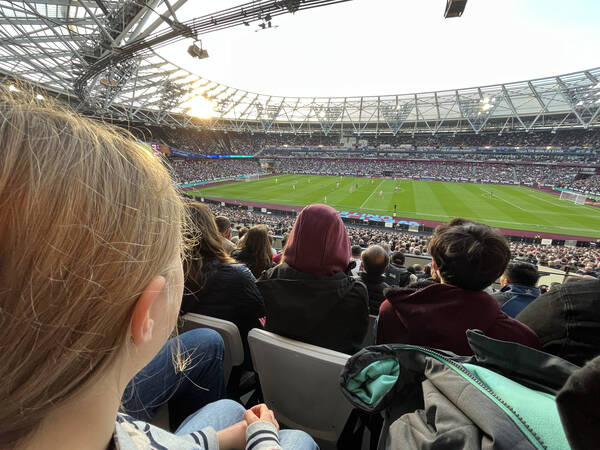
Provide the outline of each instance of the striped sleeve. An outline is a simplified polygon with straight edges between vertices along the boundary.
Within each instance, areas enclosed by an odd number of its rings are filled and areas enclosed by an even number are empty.
[[[261,421],[257,421],[248,426],[246,430],[246,450],[282,450],[282,448],[279,444],[278,433],[276,427],[270,423]]]
[[[217,434],[214,429],[210,427],[207,427],[203,429],[189,434],[188,436],[196,442],[197,445],[203,449],[209,450],[218,449],[219,447],[218,439]]]

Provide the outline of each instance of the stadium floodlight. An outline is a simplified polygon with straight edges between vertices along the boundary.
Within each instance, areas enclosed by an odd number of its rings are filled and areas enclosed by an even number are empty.
[[[19,92],[19,90],[15,85],[11,84],[10,84],[8,88],[9,91],[12,92]]]
[[[446,8],[445,10],[444,17],[447,18],[457,17],[461,17],[464,11],[467,1],[468,0],[447,0]]]
[[[38,94],[34,97],[38,100],[44,100],[44,96],[40,94]]]
[[[202,43],[200,40],[200,46],[196,45],[196,43],[194,43],[189,47],[187,51],[190,56],[195,57],[199,59],[205,59],[209,57],[207,50],[203,49],[202,47]]]

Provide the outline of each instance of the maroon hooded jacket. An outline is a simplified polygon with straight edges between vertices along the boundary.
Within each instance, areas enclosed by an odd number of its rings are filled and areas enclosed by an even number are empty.
[[[344,225],[337,213],[332,207],[322,204],[314,204],[306,207],[302,210],[295,222],[284,251],[284,260],[291,266],[300,271],[323,276],[330,276],[337,272],[345,271],[351,259],[351,253],[350,242]]]
[[[376,344],[399,343],[437,348],[451,351],[459,355],[469,355],[473,353],[467,342],[466,329],[478,329],[488,336],[496,339],[515,342],[538,349],[542,347],[535,333],[525,325],[502,312],[496,300],[483,291],[471,291],[447,284],[435,284],[419,290],[404,288],[392,288],[386,292],[387,298],[380,306]]]
[[[282,263],[264,272],[256,282],[264,300],[267,318],[265,328],[280,335],[341,352],[351,354],[360,349],[369,323],[367,290],[364,284],[354,279],[345,272],[351,259],[350,244],[344,225],[334,209],[325,205],[318,204],[305,207],[296,220],[285,249]]]

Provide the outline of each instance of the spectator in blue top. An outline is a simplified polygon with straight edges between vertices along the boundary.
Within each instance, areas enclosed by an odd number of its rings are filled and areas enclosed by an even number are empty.
[[[503,312],[514,318],[530,303],[540,295],[540,289],[536,287],[539,277],[537,267],[532,264],[525,262],[510,262],[500,278],[502,289],[493,295],[499,303]]]

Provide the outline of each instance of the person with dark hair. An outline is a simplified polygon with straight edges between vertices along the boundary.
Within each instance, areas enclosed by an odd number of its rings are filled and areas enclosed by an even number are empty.
[[[387,299],[381,304],[377,332],[377,343],[403,343],[445,349],[460,355],[473,354],[466,340],[466,329],[477,329],[495,339],[517,342],[537,349],[541,346],[536,334],[526,326],[502,312],[494,298],[482,291],[502,274],[510,258],[510,250],[504,237],[496,230],[486,225],[456,218],[449,223],[437,227],[429,244],[428,253],[432,255],[432,272],[440,282],[420,289],[392,287],[385,291]]]
[[[352,259],[355,263],[355,265],[351,270],[351,274],[356,277],[360,271],[360,267],[362,262],[361,257],[363,250],[363,248],[358,245],[353,245],[351,248],[351,253]]]
[[[321,204],[306,206],[299,215],[293,227],[280,264],[264,272],[258,280],[257,285],[264,299],[267,313],[265,329],[283,336],[352,355],[361,348],[369,324],[368,295],[366,286],[350,276],[348,268],[351,261],[350,243],[343,223],[334,208]]]
[[[384,275],[386,283],[393,287],[393,285],[403,287],[407,286],[409,283],[417,281],[417,277],[409,272],[404,266],[405,261],[405,257],[403,253],[399,251],[396,251],[392,253],[390,260],[390,264]]]
[[[239,244],[239,248],[233,252],[231,256],[236,260],[246,265],[251,271],[254,276],[258,278],[264,270],[268,269],[273,265],[272,258],[273,257],[271,245],[267,229],[264,225],[256,225],[250,228]]]
[[[414,276],[415,275],[417,279],[421,279],[428,278],[428,276],[424,271],[423,266],[419,264],[413,264],[411,267],[413,271]]]
[[[230,220],[226,217],[222,216],[218,216],[215,218],[215,222],[221,236],[222,243],[224,248],[229,256],[235,248],[235,244],[230,240],[231,236],[231,224]]]
[[[600,279],[580,279],[554,287],[533,301],[517,315],[516,319],[524,323],[536,332],[542,343],[544,351],[561,357],[577,365],[582,366],[587,362],[600,354]]]
[[[190,312],[214,317],[232,322],[238,327],[245,351],[245,367],[252,367],[247,339],[248,332],[253,328],[262,328],[259,318],[265,317],[265,309],[263,299],[255,284],[255,278],[249,269],[243,264],[237,264],[224,250],[220,234],[217,228],[213,214],[207,205],[192,201],[188,206],[192,222],[199,233],[198,243],[191,249],[191,258],[187,265],[184,294],[181,309],[184,313]]]
[[[238,231],[238,238],[239,238],[238,242],[245,236],[248,231],[248,228],[242,226]]]
[[[515,317],[530,303],[540,295],[540,289],[536,287],[537,282],[539,278],[537,267],[532,264],[525,262],[510,262],[500,278],[501,290],[491,295],[501,304],[501,310],[511,317]]]
[[[379,245],[372,245],[362,252],[362,269],[356,278],[365,284],[367,288],[369,299],[369,313],[372,315],[379,315],[379,308],[385,297],[383,291],[390,286],[385,281],[384,273],[389,265],[389,257],[387,252]]]

